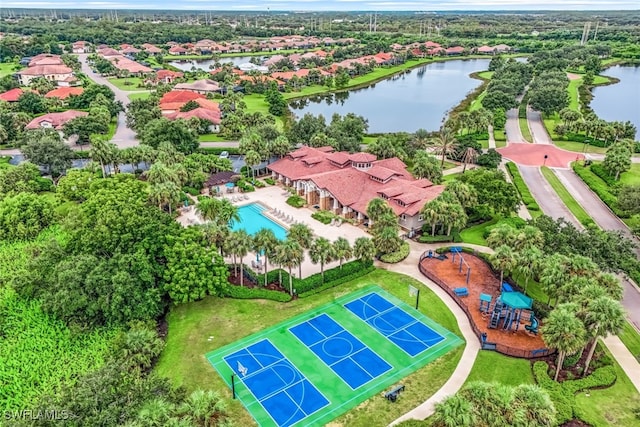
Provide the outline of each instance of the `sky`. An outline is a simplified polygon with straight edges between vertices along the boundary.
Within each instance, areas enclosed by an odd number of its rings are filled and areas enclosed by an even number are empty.
[[[88,9],[101,9],[194,10],[279,11],[283,10],[302,11],[398,11],[402,10],[421,11],[484,10],[639,10],[640,0],[434,0],[402,0],[398,1],[388,0],[186,0],[182,1],[168,0],[99,0],[79,1],[61,0],[57,1],[45,0],[0,0],[1,8]]]

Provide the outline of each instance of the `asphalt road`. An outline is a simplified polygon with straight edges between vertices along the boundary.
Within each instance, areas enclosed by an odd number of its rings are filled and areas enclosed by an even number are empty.
[[[87,62],[87,54],[79,54],[78,58],[81,64],[82,70],[89,78],[99,84],[108,86],[114,93],[116,100],[120,100],[125,108],[126,108],[130,101],[128,95],[133,92],[124,91],[111,84],[107,79],[96,73],[90,68]],[[117,148],[124,148],[138,145],[138,141],[136,139],[135,132],[126,126],[126,117],[124,112],[122,112],[118,115],[117,124],[117,129],[111,141],[119,147]]]
[[[540,144],[554,144],[547,132],[542,121],[541,114],[540,112],[532,110],[527,106],[527,119],[530,131],[533,139],[533,143]]]
[[[507,120],[505,125],[505,129],[506,137],[508,142],[518,143],[522,143],[526,142],[523,137],[519,126],[518,113],[518,109],[511,109],[506,112]]]

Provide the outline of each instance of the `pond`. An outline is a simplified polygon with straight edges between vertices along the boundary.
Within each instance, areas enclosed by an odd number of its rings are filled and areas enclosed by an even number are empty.
[[[431,63],[384,80],[365,88],[339,93],[332,93],[294,101],[290,103],[291,110],[300,118],[307,112],[316,115],[323,114],[328,122],[334,113],[345,115],[350,112],[367,118],[369,126],[368,133],[382,133],[404,131],[413,132],[421,128],[431,131],[438,130],[448,111],[462,101],[468,93],[480,85],[481,81],[470,77],[470,73],[487,70],[490,59],[473,59],[471,60],[455,60]]]
[[[211,58],[206,60],[181,60],[170,61],[169,64],[183,71],[191,71],[192,67],[208,71],[210,70],[210,66],[215,64],[217,62]],[[223,57],[218,60],[221,64],[230,62],[237,66],[241,64],[248,63],[254,58],[259,59],[262,63],[262,57],[258,56],[234,56],[232,57]]]
[[[604,70],[603,75],[619,78],[619,82],[611,85],[595,87],[592,91],[594,95],[590,105],[596,114],[601,118],[608,121],[629,121],[634,124],[637,130],[640,130],[640,67],[626,66],[615,66]]]

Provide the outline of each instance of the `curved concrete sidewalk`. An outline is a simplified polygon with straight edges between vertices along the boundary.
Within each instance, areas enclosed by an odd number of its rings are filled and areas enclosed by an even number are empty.
[[[390,425],[394,425],[406,420],[413,419],[423,420],[433,414],[436,405],[447,397],[456,393],[464,384],[473,366],[480,347],[479,340],[473,331],[466,315],[453,299],[443,290],[419,272],[418,263],[421,255],[425,250],[434,249],[447,245],[438,244],[430,245],[419,245],[410,241],[411,249],[409,257],[403,263],[392,265],[378,264],[377,267],[409,276],[421,282],[436,294],[447,306],[455,316],[461,332],[466,342],[465,348],[458,364],[452,375],[442,387],[433,395],[420,405],[393,421]],[[491,250],[488,248],[475,245],[463,245],[483,251]]]

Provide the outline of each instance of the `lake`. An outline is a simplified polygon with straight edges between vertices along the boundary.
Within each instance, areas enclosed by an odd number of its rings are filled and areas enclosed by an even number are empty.
[[[617,84],[596,87],[592,90],[593,96],[590,106],[599,117],[608,121],[629,121],[634,124],[637,130],[640,130],[640,67],[626,66],[615,66],[605,70],[602,74],[608,76],[615,77],[620,80]]]
[[[369,128],[367,133],[382,133],[404,131],[413,132],[421,128],[431,131],[438,131],[447,112],[461,102],[468,93],[480,85],[482,81],[469,77],[470,73],[487,70],[490,59],[472,59],[470,60],[455,60],[431,63],[395,76],[365,88],[345,92],[328,94],[289,102],[293,113],[300,117],[307,113],[316,115],[323,114],[328,122],[334,113],[345,114],[352,112],[368,119]]]
[[[191,67],[195,67],[209,72],[210,66],[217,62],[212,59],[207,60],[187,60],[181,61],[177,60],[168,62],[169,64],[183,71],[191,71]],[[241,64],[250,62],[251,58],[255,58],[262,59],[262,57],[250,56],[234,56],[232,57],[224,57],[220,58],[218,62],[222,63],[226,63],[230,62],[237,66]]]

